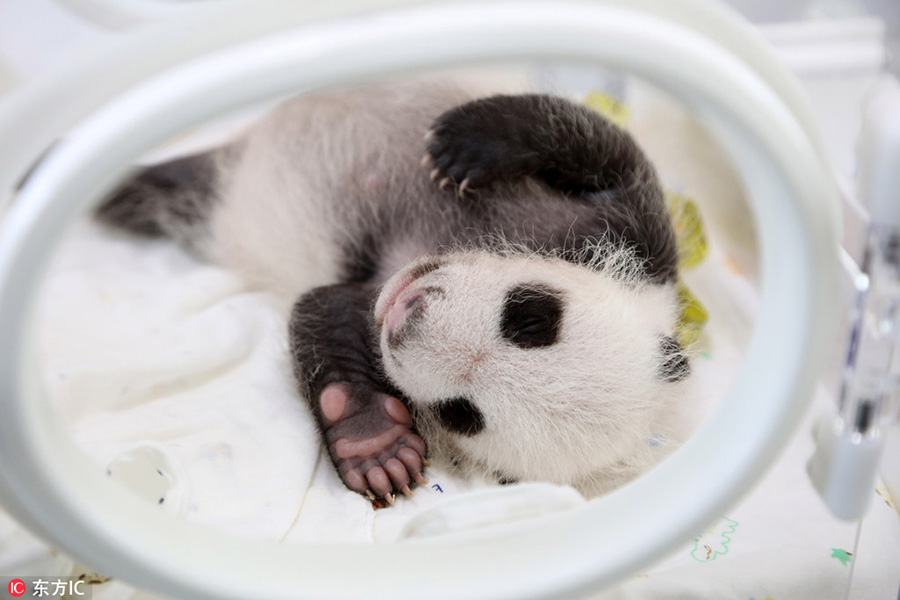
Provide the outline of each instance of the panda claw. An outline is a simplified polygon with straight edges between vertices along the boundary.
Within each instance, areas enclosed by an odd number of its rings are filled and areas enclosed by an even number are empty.
[[[433,182],[437,181],[438,177],[440,176],[441,172],[439,168],[434,168],[430,173],[430,180]]]
[[[459,197],[463,197],[469,185],[470,181],[468,177],[466,177],[462,182],[459,187],[458,192]]]
[[[387,493],[384,498],[388,503],[389,505],[393,506],[395,503],[395,495],[392,493]]]
[[[418,484],[424,485],[428,483],[428,479],[421,474],[423,473],[417,472],[413,477]]]
[[[410,489],[408,485],[406,485],[406,484],[402,486],[401,491],[408,497],[414,497],[415,493]]]
[[[451,179],[449,177],[445,177],[440,181],[439,185],[439,189],[443,190],[448,187],[451,183]]]

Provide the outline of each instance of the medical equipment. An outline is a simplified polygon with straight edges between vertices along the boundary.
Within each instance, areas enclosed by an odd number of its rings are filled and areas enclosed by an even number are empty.
[[[832,511],[842,519],[861,519],[869,505],[880,461],[890,428],[896,424],[898,413],[897,313],[900,290],[900,198],[897,191],[900,186],[900,88],[894,79],[885,83],[876,91],[866,108],[860,145],[859,208],[866,225],[860,264],[856,265],[849,253],[844,255],[844,264],[851,277],[855,295],[845,367],[838,395],[838,414],[837,418],[823,417],[816,425],[817,451],[809,465],[810,478]]]

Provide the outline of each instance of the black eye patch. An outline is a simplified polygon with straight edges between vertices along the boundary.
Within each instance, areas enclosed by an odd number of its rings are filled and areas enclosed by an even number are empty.
[[[521,348],[538,348],[553,345],[558,339],[564,307],[563,294],[558,291],[541,284],[536,283],[516,286],[507,292],[504,302],[500,325],[501,336]]]
[[[485,429],[485,422],[483,414],[470,400],[464,397],[457,397],[440,402],[433,408],[434,414],[444,428],[456,433],[467,436],[473,436]]]

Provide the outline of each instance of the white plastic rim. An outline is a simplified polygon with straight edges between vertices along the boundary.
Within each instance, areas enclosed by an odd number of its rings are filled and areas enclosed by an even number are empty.
[[[197,10],[218,0],[56,0],[74,12],[104,27],[115,29],[126,29],[150,21],[171,18],[182,18],[188,11]]]
[[[254,39],[202,55],[130,89],[84,120],[35,172],[8,215],[0,237],[0,496],[6,508],[64,549],[100,571],[179,598],[516,598],[571,597],[621,578],[687,540],[747,491],[783,447],[807,405],[835,320],[837,194],[796,103],[775,92],[759,74],[771,59],[761,47],[754,68],[696,30],[647,10],[612,3],[563,1],[518,3],[490,2],[402,7],[379,13],[376,19],[325,20],[290,29],[300,21],[285,21],[281,34]],[[713,128],[739,168],[753,200],[762,249],[763,297],[761,312],[743,369],[725,404],[688,443],[660,467],[613,494],[521,532],[474,543],[413,542],[377,548],[328,545],[282,546],[247,541],[177,520],[141,502],[113,483],[76,447],[55,416],[38,381],[31,335],[38,282],[68,221],[112,187],[135,158],[153,146],[214,115],[274,95],[360,81],[425,68],[475,62],[534,58],[598,62],[635,73],[665,88],[693,108]],[[730,33],[740,38],[746,30],[736,23]]]
[[[0,208],[5,202],[5,195],[10,186],[57,137],[111,97],[133,85],[174,65],[230,45],[293,26],[391,8],[419,5],[439,0],[343,0],[332,2],[312,0],[215,0],[214,9],[188,13],[160,24],[138,28],[124,37],[75,54],[42,77],[0,99],[0,183]],[[763,37],[751,26],[735,17],[733,12],[708,0],[594,0],[588,4],[625,5],[631,10],[660,17],[683,26],[717,44],[742,61],[771,87],[792,110],[810,139],[817,140],[818,132],[804,95],[786,66],[776,58]],[[518,11],[518,3],[511,3],[507,10]]]

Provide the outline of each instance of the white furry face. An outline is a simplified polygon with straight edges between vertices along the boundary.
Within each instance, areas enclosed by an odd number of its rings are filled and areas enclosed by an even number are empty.
[[[385,371],[425,417],[453,438],[453,443],[481,465],[504,476],[574,483],[634,462],[634,457],[645,452],[660,405],[670,400],[673,383],[660,377],[661,339],[673,333],[676,313],[673,288],[640,283],[604,270],[593,270],[555,259],[532,256],[499,256],[478,251],[422,259],[395,275],[385,285],[375,307]]]

